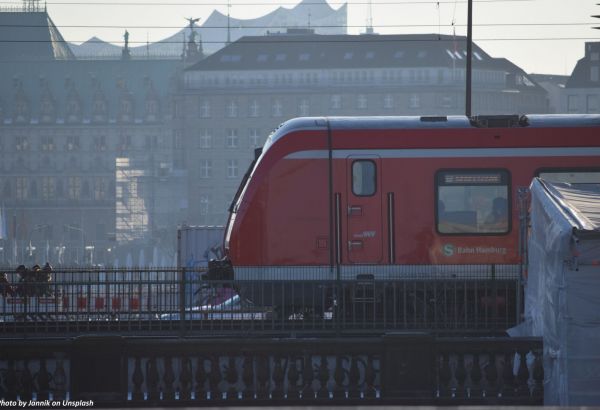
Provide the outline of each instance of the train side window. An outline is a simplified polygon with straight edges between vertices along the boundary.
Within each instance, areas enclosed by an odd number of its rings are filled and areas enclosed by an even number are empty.
[[[371,196],[375,194],[376,190],[376,165],[374,161],[368,160],[357,160],[352,163],[352,190],[354,195],[359,196]]]
[[[600,169],[546,169],[538,172],[537,176],[549,182],[560,182],[576,184],[589,184],[591,183],[596,184],[600,183]]]
[[[509,175],[507,170],[448,170],[438,172],[436,176],[436,198],[437,202],[436,219],[437,231],[442,234],[475,235],[481,234],[494,235],[509,233],[510,227],[510,220]]]

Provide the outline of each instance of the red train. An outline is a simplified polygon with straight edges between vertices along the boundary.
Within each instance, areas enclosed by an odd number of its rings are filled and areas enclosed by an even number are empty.
[[[332,279],[333,272],[344,280],[365,274],[383,278],[460,272],[460,266],[495,266],[495,273],[516,274],[520,261],[517,193],[518,187],[527,187],[534,176],[569,182],[600,182],[600,115],[532,115],[528,116],[450,117],[368,117],[300,118],[287,121],[270,136],[246,175],[232,204],[224,242],[225,252],[233,267],[235,279]],[[287,267],[283,277],[281,267]]]

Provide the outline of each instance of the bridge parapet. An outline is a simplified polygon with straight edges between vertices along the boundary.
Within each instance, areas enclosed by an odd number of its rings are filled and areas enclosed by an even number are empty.
[[[231,405],[394,404],[542,404],[543,392],[542,341],[530,338],[460,338],[434,337],[425,333],[395,333],[381,337],[307,338],[284,338],[214,339],[92,337],[62,340],[0,341],[0,373],[1,381],[0,400],[93,400],[95,404],[117,406]]]

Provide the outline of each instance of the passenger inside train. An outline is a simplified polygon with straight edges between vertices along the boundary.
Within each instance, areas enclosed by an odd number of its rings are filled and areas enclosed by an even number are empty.
[[[499,232],[506,232],[508,229],[508,209],[507,202],[506,198],[502,197],[495,197],[492,203],[492,210],[486,218],[484,223],[488,231]]]

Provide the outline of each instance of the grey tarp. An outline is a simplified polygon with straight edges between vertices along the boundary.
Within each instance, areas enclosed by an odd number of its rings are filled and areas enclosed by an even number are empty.
[[[525,288],[525,322],[528,335],[542,337],[544,345],[545,395],[544,404],[549,405],[600,405],[600,184],[580,184],[552,183],[535,178],[531,186],[531,226],[528,241],[528,275]]]

